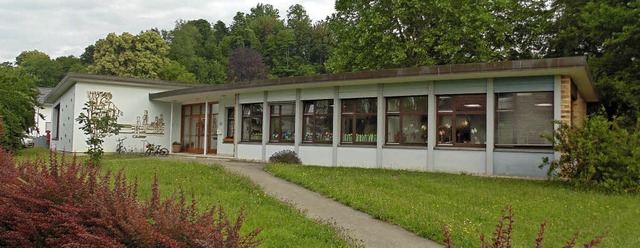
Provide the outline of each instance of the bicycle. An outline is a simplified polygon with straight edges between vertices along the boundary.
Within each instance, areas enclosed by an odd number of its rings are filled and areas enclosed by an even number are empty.
[[[166,156],[169,154],[169,150],[166,148],[161,148],[161,145],[155,145],[151,143],[147,143],[146,146],[147,149],[144,154],[146,155],[144,156],[152,156],[150,155],[159,156]]]
[[[126,154],[127,152],[127,150],[125,146],[124,148],[123,142],[126,138],[127,137],[123,137],[125,138],[117,139],[118,144],[117,142],[116,152],[119,154]]]

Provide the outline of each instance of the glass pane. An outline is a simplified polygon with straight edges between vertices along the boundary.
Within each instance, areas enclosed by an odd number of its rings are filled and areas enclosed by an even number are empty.
[[[353,131],[353,119],[348,117],[344,117],[343,115],[342,122],[342,142],[348,142],[346,143],[354,142]]]
[[[308,142],[312,142],[313,140],[314,134],[314,130],[313,132],[314,127],[313,118],[311,117],[303,117],[303,141]]]
[[[280,140],[289,141],[293,141],[294,139],[295,133],[294,126],[294,117],[282,117],[281,130],[282,139]]]
[[[219,104],[215,103],[216,104],[210,104],[209,108],[209,112],[210,114],[214,114],[218,113],[219,109]]]
[[[402,133],[399,126],[400,125],[398,116],[388,116],[387,119],[387,140],[386,138],[387,143],[400,143],[402,139]]]
[[[550,134],[553,130],[553,92],[536,92],[528,93],[508,93],[498,94],[496,133],[496,144],[513,145],[546,145],[550,144],[548,140],[544,139],[540,135],[545,133]]]
[[[332,114],[333,112],[333,105],[332,101],[327,100],[324,100],[320,101],[316,101],[316,114]]]
[[[327,142],[332,141],[333,135],[332,129],[333,125],[332,117],[321,116],[317,116],[315,122],[316,120],[316,141],[325,142]]]
[[[456,106],[455,110],[457,111],[482,112],[486,111],[486,95],[466,95],[462,96],[457,96]]]
[[[258,141],[262,140],[262,119],[260,118],[243,118],[242,129],[242,139],[245,140],[249,140]]]
[[[183,115],[190,115],[191,113],[191,107],[189,106],[185,106],[187,107],[183,107]]]
[[[486,138],[486,115],[458,115],[456,119],[456,143],[463,144],[485,144]]]
[[[354,111],[355,100],[354,100],[348,99],[350,100],[342,100],[342,112],[345,113],[353,113]]]
[[[411,97],[404,97],[402,103],[402,112],[417,113],[427,113],[427,97],[425,96],[415,96]]]
[[[272,116],[276,116],[280,115],[280,105],[271,105],[270,108],[270,115]]]
[[[210,149],[217,149],[217,144],[218,138],[217,131],[218,129],[217,116],[218,115],[214,114],[212,116],[211,114],[210,125],[210,135],[209,145]]]
[[[251,115],[251,106],[249,105],[242,105],[242,114],[243,116],[247,116]]]
[[[427,118],[425,114],[425,116],[415,115],[402,115],[402,124],[403,142],[410,143],[418,143],[422,144],[426,143],[427,139]]]
[[[281,114],[284,115],[294,115],[295,113],[295,104],[282,104],[281,107]]]
[[[438,112],[452,112],[453,108],[452,107],[453,98],[449,96],[439,96],[438,99],[437,104],[438,104],[437,108]]]
[[[304,105],[304,113],[307,114],[313,114],[315,111],[315,104],[316,102],[311,101],[309,102],[305,102]]]
[[[387,101],[387,112],[395,113],[399,112],[400,99],[398,98],[388,98]]]
[[[275,141],[281,139],[281,126],[280,119],[278,118],[271,118],[270,123],[271,134],[270,135],[270,140]]]
[[[359,113],[376,113],[377,109],[377,100],[374,98],[367,98],[365,99],[358,99],[356,102],[356,112]]]
[[[202,106],[198,105],[194,105],[193,107],[192,105],[192,115],[196,115],[201,113],[200,108]]]
[[[355,142],[376,142],[377,127],[377,118],[374,116],[365,116],[361,117],[356,117],[356,133]]]
[[[437,138],[438,140],[438,144],[451,144],[452,142],[452,133],[453,117],[450,115],[440,115],[439,118]]]

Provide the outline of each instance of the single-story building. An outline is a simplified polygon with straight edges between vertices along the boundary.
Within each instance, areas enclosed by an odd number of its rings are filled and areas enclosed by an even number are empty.
[[[161,81],[78,74],[72,73],[65,77],[48,96],[45,102],[52,104],[54,133],[52,148],[72,152],[86,151],[85,138],[74,120],[89,99],[94,99],[120,115],[118,122],[124,126],[118,137],[105,137],[105,152],[114,151],[116,138],[126,137],[125,146],[142,148],[142,140],[168,147],[173,142],[181,142],[183,152],[207,155],[219,155],[243,159],[264,161],[280,150],[295,150],[305,165],[346,166],[474,173],[495,175],[544,176],[545,171],[538,169],[542,157],[556,158],[551,143],[540,136],[554,130],[553,119],[579,126],[586,115],[586,103],[598,101],[585,56],[500,62],[431,66],[261,80],[220,85],[195,86]]]

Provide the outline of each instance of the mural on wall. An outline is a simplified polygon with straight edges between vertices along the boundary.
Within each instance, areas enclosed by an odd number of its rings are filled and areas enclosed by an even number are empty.
[[[140,116],[136,116],[136,124],[126,124],[122,126],[121,133],[131,133],[133,138],[145,138],[147,134],[164,134],[165,126],[163,113],[158,116],[155,116],[153,121],[150,121],[149,117],[148,110],[144,110],[144,114]]]
[[[123,116],[123,112],[112,102],[113,95],[109,92],[99,91],[87,91],[88,102],[87,111],[90,114],[89,118],[93,118],[96,114],[98,118],[108,115],[111,116],[116,123],[119,116]],[[108,133],[102,133],[97,130],[93,135],[103,138],[110,134]]]

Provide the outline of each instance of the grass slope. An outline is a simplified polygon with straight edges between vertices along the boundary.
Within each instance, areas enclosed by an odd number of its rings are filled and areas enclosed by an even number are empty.
[[[271,163],[266,169],[275,175],[298,184],[327,196],[382,220],[399,225],[421,236],[442,242],[443,240],[440,224],[445,222],[452,231],[454,245],[461,247],[478,246],[480,233],[490,236],[499,220],[502,211],[508,204],[513,206],[515,217],[513,236],[514,247],[530,247],[535,245],[535,238],[540,224],[546,221],[547,225],[544,243],[546,247],[559,247],[565,244],[575,233],[579,233],[578,244],[585,242],[606,231],[610,234],[602,242],[602,247],[640,247],[640,197],[631,195],[611,195],[595,192],[578,191],[559,184],[547,181],[479,177],[463,175],[436,173],[373,169],[285,165]]]
[[[158,173],[160,193],[163,197],[179,191],[181,186],[189,196],[193,191],[201,208],[215,204],[222,205],[234,220],[241,208],[245,207],[246,219],[242,232],[248,232],[258,227],[263,229],[258,237],[263,240],[262,247],[284,247],[295,246],[316,247],[343,246],[347,245],[336,233],[332,228],[326,225],[319,224],[307,219],[298,211],[267,195],[247,179],[232,174],[217,166],[205,165],[193,162],[185,162],[150,159],[123,159],[111,158],[104,161],[102,168],[114,171],[124,170],[129,180],[137,176],[139,183],[139,196],[144,199],[150,198],[154,170]]]

